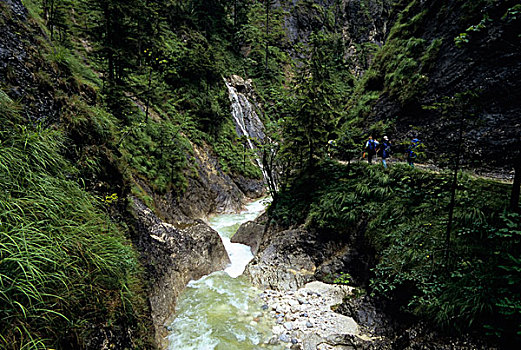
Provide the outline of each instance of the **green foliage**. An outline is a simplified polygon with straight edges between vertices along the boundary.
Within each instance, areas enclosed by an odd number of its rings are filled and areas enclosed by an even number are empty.
[[[347,285],[350,284],[352,278],[351,275],[347,274],[348,273],[341,272],[333,281],[333,283],[339,284],[343,284]]]
[[[310,38],[309,58],[301,68],[295,80],[293,89],[286,92],[281,99],[285,104],[278,107],[278,113],[284,115],[282,122],[284,144],[282,148],[281,156],[290,160],[293,168],[300,168],[304,166],[312,166],[315,157],[321,158],[325,156],[327,151],[327,142],[331,137],[338,138],[334,134],[335,126],[339,117],[342,112],[340,108],[346,96],[351,90],[352,77],[346,69],[346,62],[341,57],[341,38],[335,34],[313,33]]]
[[[482,19],[478,24],[469,26],[465,31],[459,34],[454,38],[454,42],[457,47],[461,48],[470,41],[470,40],[472,33],[480,32],[486,28],[487,23],[491,21],[491,20],[487,14],[485,14]]]
[[[187,162],[187,158],[191,152],[191,146],[189,142],[182,134],[183,125],[177,125],[169,121],[157,122],[149,119],[149,122],[130,125],[124,133],[125,137],[122,141],[122,145],[124,152],[124,156],[129,165],[143,178],[149,183],[154,186],[154,190],[160,193],[170,190],[178,194],[183,193],[188,184],[184,172]]]
[[[226,121],[222,126],[218,136],[208,138],[208,140],[213,147],[218,157],[220,165],[223,171],[229,173],[242,174],[250,178],[261,178],[262,176],[261,172],[254,160],[258,155],[250,149],[246,139],[242,139],[235,137],[236,133],[234,124],[230,121]]]
[[[129,244],[115,225],[111,223],[100,202],[70,179],[78,173],[61,155],[64,145],[64,138],[59,131],[35,128],[13,123],[17,118],[17,112],[5,97],[0,102],[2,110],[8,110],[9,114],[2,114],[0,137],[2,148],[0,156],[0,281],[0,300],[2,307],[0,314],[0,347],[8,349],[32,348],[37,349],[59,347],[62,342],[78,348],[83,346],[100,321],[134,322],[144,306],[136,293],[139,287],[136,280],[139,270],[137,259]]]
[[[386,170],[363,163],[355,163],[349,167],[333,162],[322,162],[313,174],[301,173],[280,195],[280,199],[270,207],[270,216],[282,225],[296,225],[304,223],[330,235],[347,236],[366,226],[365,235],[377,252],[378,261],[371,284],[372,292],[392,298],[398,297],[406,301],[401,307],[412,313],[429,318],[441,326],[463,329],[486,327],[492,333],[509,336],[518,331],[520,312],[519,286],[520,252],[519,217],[516,213],[504,218],[500,215],[508,201],[508,185],[460,174],[458,182],[452,250],[453,261],[448,265],[445,256],[445,231],[447,219],[446,209],[450,201],[451,172],[432,173],[411,168],[405,165],[395,164]]]

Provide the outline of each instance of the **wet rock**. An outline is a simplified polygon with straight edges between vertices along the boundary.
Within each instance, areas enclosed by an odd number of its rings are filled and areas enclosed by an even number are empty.
[[[257,254],[260,245],[264,234],[265,226],[252,221],[250,221],[241,225],[235,234],[231,237],[231,242],[244,244],[250,246],[253,255]]]
[[[266,242],[267,246],[258,254],[246,268],[245,274],[249,276],[254,284],[263,288],[286,290],[295,290],[312,280],[316,266],[312,258],[303,251],[301,247],[307,244],[304,239],[302,230],[288,230],[281,233],[277,239]]]
[[[156,332],[156,339],[159,345],[164,340],[165,332],[164,326],[174,311],[176,299],[189,281],[201,277],[214,271],[223,269],[229,262],[228,255],[217,232],[201,221],[197,221],[183,229],[177,229],[174,225],[163,222],[148,208],[137,199],[133,198],[133,214],[136,220],[136,231],[141,234],[136,240],[150,283],[149,297],[151,309],[151,315]]]
[[[282,334],[279,336],[279,340],[286,343],[290,343],[291,342],[291,338],[286,334]]]
[[[284,324],[284,328],[289,331],[293,330],[293,328],[294,328],[292,323],[290,322],[285,322]]]

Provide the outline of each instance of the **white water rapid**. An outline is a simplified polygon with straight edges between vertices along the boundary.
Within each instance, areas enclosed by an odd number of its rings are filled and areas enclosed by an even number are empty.
[[[169,327],[170,333],[168,337],[169,345],[167,350],[204,350],[275,349],[281,348],[264,344],[271,335],[271,329],[273,321],[262,309],[262,301],[259,296],[260,291],[253,287],[245,277],[241,276],[247,264],[253,257],[249,247],[244,245],[230,242],[231,237],[242,223],[252,220],[264,210],[266,200],[258,200],[247,205],[245,210],[240,213],[219,215],[212,218],[209,223],[220,235],[231,260],[231,264],[223,271],[215,272],[196,281],[191,281],[178,300],[175,318]]]

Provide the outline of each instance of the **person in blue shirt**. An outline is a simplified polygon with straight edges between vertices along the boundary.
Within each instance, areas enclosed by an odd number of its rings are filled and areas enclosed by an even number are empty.
[[[365,150],[367,155],[368,163],[372,164],[372,159],[376,154],[379,143],[376,139],[375,141],[372,136],[369,136],[369,138],[365,145]]]
[[[421,143],[419,139],[415,138],[413,138],[407,150],[407,162],[413,169],[414,167],[414,162],[417,157],[416,149],[417,149],[420,144]]]

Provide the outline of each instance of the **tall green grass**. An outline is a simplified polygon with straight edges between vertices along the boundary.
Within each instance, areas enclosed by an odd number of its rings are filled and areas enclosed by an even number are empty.
[[[83,348],[92,330],[104,324],[131,321],[133,314],[132,300],[137,300],[130,290],[137,271],[137,261],[132,249],[104,212],[101,202],[85,191],[76,181],[77,172],[62,156],[64,141],[63,135],[55,130],[21,124],[16,105],[5,94],[0,93],[0,306],[0,348],[11,349]]]

